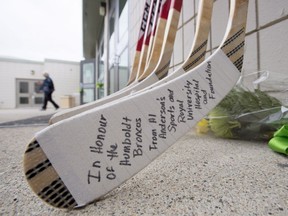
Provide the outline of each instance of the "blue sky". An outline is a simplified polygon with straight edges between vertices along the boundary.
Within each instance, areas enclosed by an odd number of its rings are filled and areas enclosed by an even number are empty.
[[[82,0],[0,0],[0,57],[8,57],[43,61],[45,58],[54,59],[75,61],[79,61],[83,59],[82,44]]]

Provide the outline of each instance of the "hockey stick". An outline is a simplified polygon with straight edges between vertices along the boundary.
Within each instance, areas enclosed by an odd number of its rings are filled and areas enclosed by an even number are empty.
[[[152,45],[151,50],[151,55],[148,59],[144,72],[144,73],[137,77],[137,83],[141,82],[140,81],[140,77],[144,74],[150,74],[157,70],[157,66],[159,67],[157,64],[161,65],[161,62],[168,63],[166,62],[170,61],[169,56],[171,57],[170,53],[167,54],[168,58],[166,59],[162,58],[163,53],[164,53],[162,49],[165,49],[168,37],[164,38],[165,28],[166,27],[166,29],[171,29],[171,24],[168,23],[168,27],[165,26],[167,25],[168,14],[167,5],[171,5],[171,0],[165,0],[167,1],[163,1],[163,7],[160,14],[159,23],[156,28],[154,32],[155,32],[155,40]],[[175,39],[172,33],[170,33],[173,44]],[[176,19],[175,22],[177,22]]]
[[[149,66],[148,65],[149,60],[151,55],[152,49],[152,47],[154,47],[155,40],[154,40],[157,28],[158,22],[158,21],[160,14],[162,6],[162,2],[166,3],[165,2],[165,0],[159,0],[159,4],[157,9],[156,11],[156,15],[153,23],[153,27],[150,41],[152,41],[149,44],[147,52],[147,55],[145,67]]]
[[[149,28],[147,28],[145,34],[144,39],[145,43],[143,43],[142,48],[139,59],[138,60],[138,64],[136,76],[134,76],[134,79],[129,82],[127,86],[116,92],[106,97],[114,97],[118,94],[131,88],[133,85],[138,83],[138,79],[139,77],[143,72],[140,65],[145,65],[147,64],[146,59],[144,59],[146,54],[148,51],[148,46],[152,46],[152,41],[153,37],[151,37],[152,31],[152,29],[157,27],[157,22],[159,17],[158,14],[154,14],[155,10],[157,13],[161,8],[161,13],[165,11],[169,11],[171,3],[171,2],[172,1],[162,0],[153,0],[153,10],[153,14],[151,10],[150,13],[149,20]],[[95,102],[91,102],[88,106],[96,107],[99,102],[97,101]],[[165,22],[161,21],[163,27],[162,30],[163,30],[166,24],[167,17],[166,16]],[[159,40],[163,39],[163,36],[161,37],[157,36],[157,40]],[[160,58],[155,56],[155,61],[156,61]],[[154,49],[158,49],[157,48],[161,49],[161,45],[160,48],[158,47],[153,47]],[[162,2],[164,1],[164,4],[162,8]],[[162,35],[164,35],[159,32],[158,35]],[[80,107],[74,109],[78,109],[78,108],[82,109],[82,107],[81,107]],[[152,19],[153,17],[154,15],[154,19]],[[105,100],[107,99],[103,99],[101,100]],[[165,44],[162,45],[165,46]],[[165,1],[167,2],[166,4]],[[156,8],[155,6],[156,3]]]
[[[162,79],[158,78],[161,79],[157,82],[142,90],[137,92],[142,92],[146,90],[147,89],[152,88],[174,79],[180,76],[185,72],[192,70],[195,67],[201,63],[202,63],[205,58],[207,43],[210,30],[212,11],[213,5],[213,1],[209,0],[202,0],[204,1],[200,1],[198,13],[198,16],[196,28],[194,39],[192,46],[192,48],[189,54],[187,59],[183,62],[182,68],[175,71],[168,76]],[[145,78],[145,74],[141,78]]]
[[[138,79],[140,73],[142,73],[140,70],[139,66],[142,64],[146,64],[144,59],[146,54],[147,54],[147,48],[149,45],[151,40],[152,28],[154,28],[155,21],[157,21],[158,16],[155,16],[155,13],[161,5],[162,0],[152,0],[152,4],[149,10],[148,19],[144,21],[147,22],[143,24],[147,25],[140,28],[145,30],[143,37],[139,40],[136,48],[136,52],[134,60],[136,60],[133,64],[132,71],[130,75],[131,80],[127,83],[127,86],[121,89],[106,97],[114,97],[118,94],[130,88],[132,84],[135,84],[135,79]],[[99,101],[95,102],[91,102],[90,104],[82,105],[81,107],[75,108],[73,109],[81,109],[86,106],[90,106],[95,103],[95,106],[98,102]],[[101,100],[106,100],[106,98],[102,98]],[[145,9],[146,11],[146,6]],[[140,32],[141,34],[141,29]]]
[[[140,59],[138,66],[137,77],[141,76],[143,74],[145,65],[146,65],[146,60],[148,52],[148,50],[151,39],[152,30],[154,26],[155,21],[156,23],[155,16],[157,19],[157,12],[160,5],[161,7],[161,0],[153,0],[153,2],[150,19],[149,20],[149,24],[148,29],[145,35],[145,40],[142,49]],[[155,14],[156,12],[156,16]]]
[[[169,14],[169,16],[165,15],[164,17],[168,17],[167,23],[165,29],[165,34],[162,32],[158,32],[158,34],[163,34],[163,44],[160,56],[159,55],[160,60],[157,61],[159,70],[166,72],[168,72],[168,68],[169,64],[173,49],[174,42],[176,34],[178,21],[179,20],[180,12],[182,5],[182,0],[167,0],[163,5],[162,13]],[[152,79],[146,80],[140,84],[138,81],[132,85],[129,86],[113,94],[99,100],[86,104],[56,113],[50,120],[50,125],[64,119],[68,118],[82,112],[96,107],[128,95],[137,88],[142,89],[158,81],[158,77],[152,77]],[[156,65],[152,65],[152,60],[149,64],[149,68],[145,70],[144,74],[151,74]],[[163,18],[159,21],[159,27],[165,24],[162,20]],[[162,65],[168,65],[168,66],[162,69]],[[159,48],[156,45],[154,48],[155,49]],[[155,55],[155,61],[157,56]],[[157,71],[157,65],[156,68]]]
[[[140,57],[144,39],[145,32],[148,25],[147,24],[148,19],[149,15],[150,7],[151,0],[146,0],[144,7],[144,10],[141,23],[140,25],[140,29],[136,46],[136,52],[135,50],[134,60],[132,66],[131,71],[128,82],[128,85],[132,83],[135,79],[137,75],[137,73]]]
[[[198,27],[198,31],[196,30],[196,35],[198,35],[197,33],[198,32],[200,31],[201,33],[201,28],[202,28],[203,32],[207,32],[206,35],[206,40],[204,36],[204,41],[207,40],[208,35],[207,28],[209,31],[210,27],[210,21],[212,9],[212,5],[213,1],[209,0],[208,1],[206,0],[206,4],[205,4],[207,8],[206,8],[205,12],[206,16],[204,17],[203,18],[200,12],[199,17],[198,15],[200,21],[201,19],[203,24],[197,26],[201,26],[200,30]],[[196,36],[194,40],[194,46],[199,47],[195,45],[200,42],[201,41],[199,37],[200,36]],[[197,55],[197,52],[192,52],[197,48],[192,48],[192,49],[191,53],[195,53],[193,54]],[[202,50],[198,48],[196,49],[205,53],[206,48],[205,48]],[[40,152],[34,154],[39,156],[36,157],[40,158],[41,157],[39,153]],[[35,180],[34,180],[32,184],[32,185],[35,184]],[[40,177],[37,177],[34,179],[38,178]],[[203,9],[199,10],[202,11],[202,10]],[[40,149],[36,150],[39,151],[39,150]],[[30,166],[25,166],[28,167]],[[205,25],[206,23],[206,27]],[[197,39],[198,37],[199,39]],[[205,18],[207,19],[204,19]],[[197,43],[196,42],[197,40]],[[202,45],[202,42],[201,43]],[[40,151],[41,153],[41,150]],[[37,183],[37,180],[36,181]]]
[[[97,109],[85,112],[79,115],[51,126],[39,133],[34,141],[29,144],[24,159],[25,174],[32,189],[45,201],[56,207],[66,208],[84,205],[102,196],[125,181],[138,172],[169,147],[184,134],[214,107],[230,90],[239,78],[243,60],[245,29],[248,1],[242,0],[232,0],[230,16],[226,33],[223,42],[217,51],[204,62],[194,69],[171,81],[146,91],[124,99],[116,103],[102,106]],[[46,154],[49,159],[43,160],[39,154]]]

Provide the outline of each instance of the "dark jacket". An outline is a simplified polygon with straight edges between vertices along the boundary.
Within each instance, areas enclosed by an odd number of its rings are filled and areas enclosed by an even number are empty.
[[[54,85],[52,79],[49,77],[47,77],[43,82],[42,86],[40,87],[40,91],[41,90],[46,94],[52,93],[55,89],[54,90]]]

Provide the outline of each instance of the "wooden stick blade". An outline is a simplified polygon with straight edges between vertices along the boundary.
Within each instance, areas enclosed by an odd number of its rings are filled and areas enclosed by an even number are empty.
[[[248,1],[240,0],[233,0],[231,13],[226,37],[219,49],[204,62],[192,70],[166,83],[131,96],[80,114],[71,118],[57,123],[36,134],[35,139],[29,144],[24,156],[24,168],[26,177],[33,191],[46,202],[56,207],[65,208],[71,208],[85,205],[100,198],[130,178],[149,164],[185,134],[212,109],[217,105],[234,86],[240,77],[239,64],[236,59],[243,54],[242,44],[245,34],[239,33],[246,22]]]

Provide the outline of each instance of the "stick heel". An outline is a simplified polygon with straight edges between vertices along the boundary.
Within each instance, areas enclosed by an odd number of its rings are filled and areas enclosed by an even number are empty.
[[[28,145],[27,149],[24,155],[24,170],[26,179],[31,189],[35,192],[37,196],[50,205],[54,207],[68,209],[75,208],[77,204],[73,197],[59,176],[49,160],[41,148],[37,140],[33,139]]]

